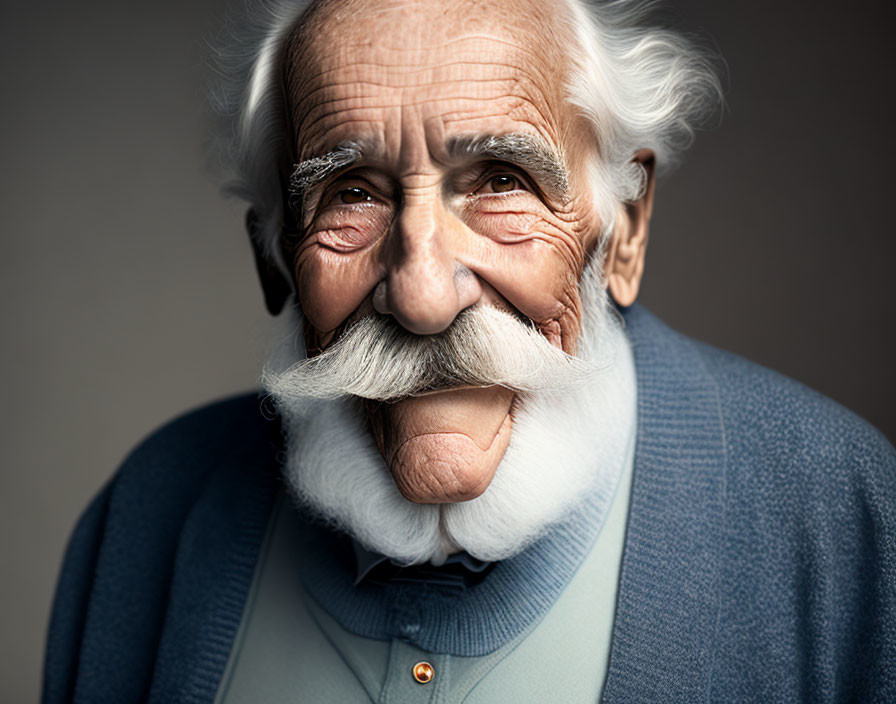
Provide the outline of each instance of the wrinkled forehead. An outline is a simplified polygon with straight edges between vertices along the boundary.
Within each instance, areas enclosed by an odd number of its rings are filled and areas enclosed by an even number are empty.
[[[289,39],[284,57],[285,83],[299,158],[346,138],[378,138],[376,134],[362,134],[389,120],[396,107],[411,108],[424,118],[443,123],[439,127],[460,132],[474,132],[491,113],[517,118],[550,142],[557,143],[561,129],[564,85],[568,63],[562,26],[566,6],[561,2],[491,0],[452,2],[436,0],[326,0],[315,5]]]
[[[471,35],[493,36],[524,41],[537,41],[556,29],[558,19],[564,16],[565,6],[563,0],[318,0],[306,12],[303,25],[313,30],[304,37],[308,46],[316,45],[330,55],[333,41],[346,45],[379,45],[392,38],[397,49],[436,44]]]

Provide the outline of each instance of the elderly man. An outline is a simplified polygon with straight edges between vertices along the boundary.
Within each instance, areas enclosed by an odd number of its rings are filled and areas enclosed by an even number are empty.
[[[656,170],[671,164],[719,93],[710,62],[680,35],[645,25],[642,4],[487,0],[474,3],[279,0],[236,30],[221,62],[221,103],[235,188],[250,201],[249,230],[268,306],[284,326],[264,374],[265,396],[237,398],[197,411],[167,426],[138,448],[81,519],[66,557],[49,634],[44,701],[123,702],[491,702],[896,701],[896,454],[880,435],[845,410],[786,379],[676,334],[635,304],[643,269]]]

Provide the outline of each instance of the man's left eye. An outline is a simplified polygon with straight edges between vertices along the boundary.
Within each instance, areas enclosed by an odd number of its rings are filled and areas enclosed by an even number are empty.
[[[512,191],[528,191],[529,189],[524,180],[515,174],[506,172],[494,174],[479,188],[479,193],[509,193]]]
[[[373,200],[372,196],[365,189],[358,187],[351,187],[338,192],[336,197],[338,201],[344,204],[354,204]]]
[[[484,185],[483,190],[487,193],[506,193],[518,190],[526,190],[524,183],[519,177],[509,173],[501,173],[492,176]]]

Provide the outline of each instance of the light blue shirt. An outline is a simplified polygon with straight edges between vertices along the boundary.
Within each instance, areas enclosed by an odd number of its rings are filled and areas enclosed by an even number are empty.
[[[261,704],[297,701],[320,702],[465,702],[472,704],[491,702],[596,702],[606,674],[632,478],[635,433],[632,427],[620,481],[605,522],[584,561],[545,616],[509,642],[489,654],[471,657],[427,652],[400,639],[382,640],[360,636],[346,630],[310,597],[301,580],[295,557],[303,552],[297,537],[304,528],[288,498],[282,497],[277,504],[240,629],[216,700],[217,704]],[[431,683],[419,684],[411,674],[416,662],[429,662],[435,671]]]

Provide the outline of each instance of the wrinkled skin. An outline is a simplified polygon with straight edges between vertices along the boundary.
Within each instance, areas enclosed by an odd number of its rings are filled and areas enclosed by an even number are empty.
[[[550,342],[572,355],[582,322],[578,283],[587,257],[597,244],[600,226],[590,195],[585,165],[596,153],[584,124],[563,98],[566,61],[557,4],[530,2],[346,2],[337,0],[321,5],[292,36],[285,55],[286,88],[297,161],[318,156],[351,138],[366,145],[364,160],[330,177],[306,197],[297,239],[288,251],[310,351],[327,347],[347,320],[375,311],[392,316],[412,333],[431,334],[445,330],[463,308],[483,303],[516,311],[532,320]],[[503,388],[448,390],[369,408],[372,431],[401,493],[410,501],[436,503],[469,500],[485,491],[509,443],[515,396]],[[452,136],[535,135],[565,160],[570,187],[562,194],[515,164],[451,155],[445,145]],[[643,264],[643,242],[650,201],[623,213],[606,261],[612,294],[633,300]]]

